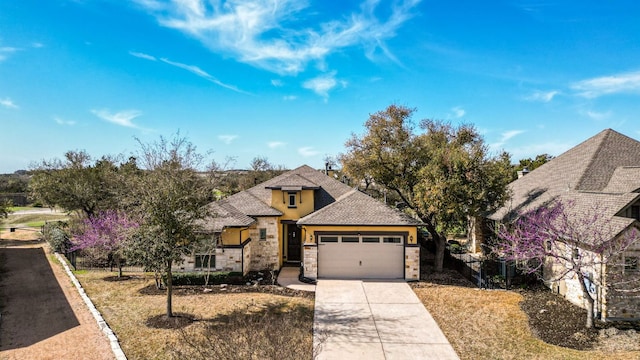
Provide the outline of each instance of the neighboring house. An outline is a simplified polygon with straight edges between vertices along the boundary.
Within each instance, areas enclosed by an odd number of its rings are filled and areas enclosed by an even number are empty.
[[[509,187],[512,194],[511,200],[503,207],[490,216],[491,220],[506,223],[514,220],[517,215],[540,207],[554,200],[560,200],[571,205],[575,214],[585,213],[595,205],[601,213],[598,218],[609,233],[608,237],[614,239],[640,227],[640,146],[639,142],[608,128],[511,183]],[[605,320],[628,319],[640,320],[640,300],[638,292],[618,292],[606,287],[591,286],[591,292],[596,301],[595,309]],[[623,264],[607,268],[589,269],[587,276],[591,279],[597,278],[599,283],[606,284],[615,276],[624,276],[625,281],[632,283],[639,281],[638,260],[640,253],[640,247],[636,244],[626,252],[617,264]],[[546,283],[555,291],[577,305],[584,307],[583,293],[576,277],[569,279]],[[556,263],[545,266],[543,275],[547,280],[552,279],[562,265]],[[594,256],[593,252],[583,245],[576,256]],[[476,236],[474,243],[481,242],[483,238]],[[472,248],[478,247],[475,243]]]
[[[210,264],[211,269],[236,271],[246,273],[253,270],[277,270],[285,264],[303,265],[303,276],[311,279],[324,278],[381,278],[415,280],[419,279],[419,246],[417,242],[417,227],[420,222],[395,209],[308,166],[302,166],[251,188],[209,205],[216,215],[205,222],[205,229],[217,246],[211,251],[198,252],[181,267],[185,270],[200,270]]]

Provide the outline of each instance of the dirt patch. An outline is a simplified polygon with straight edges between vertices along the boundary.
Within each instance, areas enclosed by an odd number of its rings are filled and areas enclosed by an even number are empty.
[[[191,324],[195,321],[194,315],[190,314],[180,313],[175,313],[173,317],[167,317],[165,314],[153,316],[149,318],[145,321],[145,325],[151,328],[160,329],[180,329],[185,327]]]
[[[124,276],[108,276],[103,278],[104,281],[113,282],[124,281],[131,280],[132,278],[132,276],[128,276],[122,275]]]

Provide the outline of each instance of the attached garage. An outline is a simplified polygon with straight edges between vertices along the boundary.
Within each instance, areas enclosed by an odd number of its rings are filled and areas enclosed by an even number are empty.
[[[405,235],[401,234],[325,234],[318,236],[318,278],[348,279],[352,278],[389,279],[405,279],[404,258]]]

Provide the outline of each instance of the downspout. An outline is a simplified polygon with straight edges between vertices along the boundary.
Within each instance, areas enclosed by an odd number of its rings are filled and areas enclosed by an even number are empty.
[[[239,244],[241,247],[241,272],[243,275],[244,277],[244,246],[242,246],[242,232],[249,229],[248,226],[247,228],[241,229],[240,228],[239,239]]]

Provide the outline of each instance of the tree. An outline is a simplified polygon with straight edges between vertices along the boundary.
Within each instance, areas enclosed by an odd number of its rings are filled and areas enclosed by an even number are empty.
[[[122,182],[116,181],[117,166],[114,159],[104,157],[98,160],[92,165],[90,155],[84,151],[67,151],[64,161],[57,159],[49,161],[44,160],[32,170],[34,174],[30,184],[30,189],[32,196],[50,206],[59,206],[69,211],[81,211],[86,217],[91,217],[101,210],[117,208],[118,194],[122,189],[118,187]]]
[[[138,201],[138,207],[132,208],[139,223],[139,228],[132,241],[132,250],[129,254],[140,263],[150,269],[161,272],[166,277],[167,297],[166,316],[172,318],[172,265],[182,262],[182,256],[191,254],[198,241],[198,235],[201,231],[201,220],[211,215],[205,205],[213,200],[213,182],[198,172],[198,168],[203,164],[204,156],[198,154],[194,145],[178,134],[170,141],[162,137],[157,142],[145,144],[138,140],[140,147],[140,162],[145,171],[138,177],[134,177],[135,182],[131,185],[134,196]]]
[[[0,218],[7,218],[9,214],[11,211],[12,202],[10,200],[6,200],[0,199]]]
[[[515,172],[520,171],[526,168],[528,171],[532,171],[537,168],[555,158],[551,155],[544,153],[545,154],[540,154],[535,157],[535,159],[529,158],[519,160],[519,164],[514,166],[514,171],[513,178],[516,180],[517,176]]]
[[[71,250],[80,250],[90,251],[98,257],[105,259],[111,263],[115,263],[118,269],[118,278],[122,277],[122,267],[125,258],[124,254],[129,237],[132,230],[138,227],[138,223],[130,219],[125,213],[112,210],[108,210],[84,219],[81,233],[77,234],[73,240],[74,244]]]
[[[636,291],[640,290],[636,279],[635,284],[631,284],[625,279],[620,278],[621,270],[624,266],[623,254],[633,244],[640,240],[640,234],[635,227],[619,236],[614,230],[612,222],[605,218],[603,209],[595,205],[585,211],[584,207],[574,209],[574,203],[567,201],[557,200],[547,205],[523,214],[514,223],[500,225],[497,233],[499,241],[494,246],[493,252],[508,261],[515,261],[521,270],[529,274],[534,274],[549,282],[577,278],[587,305],[586,328],[594,327],[594,318],[595,291],[588,286],[592,284],[612,290],[623,284],[628,288],[630,284]]]
[[[386,109],[371,115],[365,124],[366,132],[361,136],[353,135],[346,143],[348,152],[340,157],[344,168],[354,180],[368,178],[399,196],[405,207],[421,220],[435,242],[436,247],[435,270],[442,271],[447,231],[466,222],[469,216],[479,216],[490,212],[502,205],[507,197],[506,187],[510,179],[511,164],[507,153],[491,158],[480,134],[470,125],[455,126],[439,121],[423,120],[420,125],[422,132],[417,133],[410,119],[415,110],[403,106],[391,105]]]

